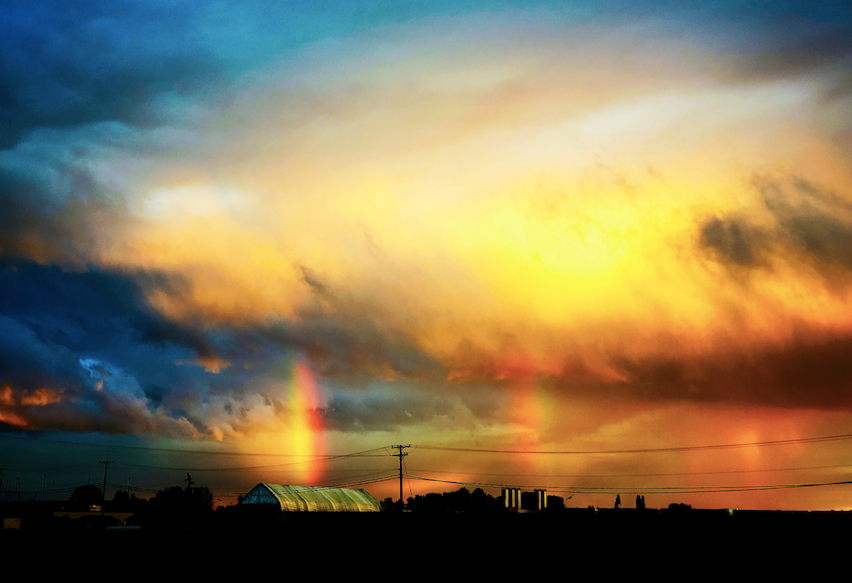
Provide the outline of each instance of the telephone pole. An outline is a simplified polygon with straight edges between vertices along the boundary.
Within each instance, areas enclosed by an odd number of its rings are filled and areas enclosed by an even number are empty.
[[[103,490],[102,497],[101,514],[103,517],[106,495],[107,470],[109,464],[114,463],[114,461],[107,461],[99,460],[99,463],[103,463],[105,466],[104,473]]]
[[[402,449],[411,448],[410,444],[408,445],[392,445],[391,448],[399,450],[397,454],[391,454],[399,458],[399,470],[400,492],[400,504],[404,509],[403,488],[403,458],[409,454]]]

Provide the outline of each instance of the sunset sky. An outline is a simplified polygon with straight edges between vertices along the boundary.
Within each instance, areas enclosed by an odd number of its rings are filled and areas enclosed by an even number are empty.
[[[30,490],[101,482],[104,460],[114,460],[109,481],[157,490],[192,477],[220,494],[246,492],[257,483],[348,484],[394,475],[398,466],[387,446],[408,443],[407,473],[439,481],[408,480],[405,496],[474,484],[548,488],[577,506],[611,506],[619,492],[626,507],[642,491],[650,508],[681,502],[712,508],[852,509],[852,485],[743,491],[743,487],[819,484],[852,480],[852,439],[811,440],[852,434],[852,6],[847,2],[654,2],[637,0],[588,2],[351,1],[305,2],[91,1],[4,3],[0,53],[0,462],[4,483]],[[398,496],[398,481],[363,485],[377,497]],[[787,443],[708,449],[704,445]],[[357,452],[370,456],[317,460]],[[723,486],[738,491],[694,493]]]

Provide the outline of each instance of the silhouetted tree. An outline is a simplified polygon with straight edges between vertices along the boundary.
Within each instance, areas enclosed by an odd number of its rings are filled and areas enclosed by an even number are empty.
[[[563,497],[552,495],[547,495],[547,510],[561,510],[565,508],[565,503]]]
[[[181,486],[174,486],[165,490],[158,491],[152,501],[153,507],[157,512],[164,513],[176,513],[180,512],[182,506],[184,490]]]
[[[128,492],[123,490],[119,490],[115,492],[112,502],[109,505],[110,508],[117,511],[129,509],[130,505],[130,496]]]
[[[637,494],[636,499],[636,508],[640,510],[644,510],[645,508],[645,501],[644,496],[641,496]]]
[[[692,510],[692,506],[684,503],[672,503],[667,507],[671,511],[683,511]]]
[[[486,493],[480,488],[476,488],[471,495],[470,500],[470,505],[469,510],[473,512],[494,512],[499,511],[502,507],[500,500]]]
[[[102,500],[102,490],[97,486],[88,483],[87,485],[79,486],[75,488],[69,501],[82,505],[88,506],[100,504]]]
[[[614,508],[619,509],[617,508],[621,508],[621,502],[620,495],[617,495],[615,502]]]
[[[469,509],[471,496],[470,492],[465,488],[463,487],[454,492],[448,492],[443,494],[443,505],[447,511],[452,511],[463,512]]]
[[[182,514],[192,514],[212,511],[213,501],[212,491],[205,487],[182,488],[178,486],[174,486],[165,490],[158,491],[153,500],[153,508],[159,513]]]
[[[186,505],[188,510],[195,512],[198,511],[211,511],[213,507],[213,494],[207,487],[202,486],[200,487],[193,487],[187,494]]]

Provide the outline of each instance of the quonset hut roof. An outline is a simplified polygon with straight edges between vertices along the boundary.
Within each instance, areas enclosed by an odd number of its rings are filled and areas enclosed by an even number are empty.
[[[378,512],[382,510],[381,505],[373,496],[363,489],[355,489],[281,485],[260,483],[247,493],[242,500],[241,504],[277,504],[283,512]]]

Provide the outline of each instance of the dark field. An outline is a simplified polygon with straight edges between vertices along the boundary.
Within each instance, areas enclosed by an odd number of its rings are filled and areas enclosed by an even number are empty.
[[[852,512],[760,512],[715,510],[659,511],[649,509],[643,512],[627,510],[607,511],[569,510],[548,513],[442,514],[281,514],[212,516],[195,522],[149,523],[133,531],[106,530],[94,521],[88,528],[50,520],[23,522],[21,530],[3,532],[0,541],[8,564],[26,566],[28,571],[46,574],[84,569],[153,574],[197,573],[215,577],[247,570],[244,575],[269,568],[280,569],[307,564],[327,575],[342,576],[358,573],[441,573],[502,575],[505,569],[519,569],[538,578],[557,568],[560,578],[568,578],[580,566],[584,572],[629,574],[637,570],[695,574],[695,569],[783,572],[791,564],[809,564],[818,569],[846,556]]]

